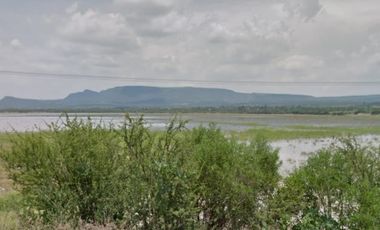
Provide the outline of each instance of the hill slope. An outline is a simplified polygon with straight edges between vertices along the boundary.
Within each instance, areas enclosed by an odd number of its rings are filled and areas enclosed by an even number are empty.
[[[256,106],[298,106],[344,106],[370,104],[380,104],[380,95],[360,96],[334,97],[316,97],[301,95],[275,94],[245,93],[241,93],[226,89],[208,88],[195,88],[191,87],[171,88],[136,86],[126,86],[122,87],[117,87],[97,92],[88,90],[71,94],[65,98],[57,100],[41,100],[23,99],[12,97],[6,97],[0,100],[0,110],[11,109],[53,109],[76,108],[116,108],[139,107],[174,107],[233,106],[245,105]]]

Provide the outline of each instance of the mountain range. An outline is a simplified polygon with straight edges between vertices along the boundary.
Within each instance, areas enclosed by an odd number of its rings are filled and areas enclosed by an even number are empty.
[[[226,89],[210,88],[180,87],[175,87],[171,88],[167,87],[129,86],[122,86],[109,89],[98,92],[89,90],[73,93],[62,99],[52,100],[46,100],[26,99],[7,96],[0,100],[0,110],[10,110],[14,109],[25,110],[68,109],[84,109],[99,108],[103,109],[124,108],[157,108],[206,107],[235,106],[240,106],[244,105],[249,106],[347,106],[370,105],[380,105],[380,95],[354,96],[330,97],[316,97],[304,95],[278,94],[254,93],[242,93]]]

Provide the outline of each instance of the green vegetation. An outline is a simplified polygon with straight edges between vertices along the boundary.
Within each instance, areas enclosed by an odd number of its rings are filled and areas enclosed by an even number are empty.
[[[354,139],[343,139],[340,146],[331,147],[320,151],[309,159],[306,165],[297,170],[284,180],[284,185],[278,190],[277,194],[271,204],[274,211],[274,220],[283,226],[291,226],[295,229],[377,229],[380,225],[380,179],[380,150],[377,148],[361,147]]]
[[[273,150],[262,140],[253,141],[249,146],[240,144],[235,140],[228,140],[221,131],[212,126],[208,128],[199,128],[189,131],[184,130],[184,122],[171,123],[165,132],[152,132],[145,128],[142,119],[134,120],[129,117],[121,130],[75,119],[67,121],[63,128],[52,124],[50,132],[41,132],[13,137],[11,148],[3,151],[2,156],[13,180],[22,197],[22,216],[25,223],[42,223],[52,227],[61,224],[69,224],[74,227],[82,222],[103,225],[111,222],[126,228],[141,227],[145,229],[159,228],[240,228],[245,226],[262,227],[265,222],[268,211],[265,204],[270,200],[279,181],[277,151]]]
[[[179,87],[170,88],[166,87],[124,86],[112,88],[98,92],[87,90],[80,92],[73,93],[62,99],[54,100],[36,100],[8,97],[0,98],[0,110],[5,111],[56,111],[60,112],[65,111],[71,111],[76,112],[83,111],[88,112],[92,111],[115,112],[158,112],[162,111],[169,112],[215,112],[269,114],[324,114],[342,115],[347,114],[370,113],[379,114],[380,95],[331,97],[315,97],[304,95],[249,93],[240,93],[225,89],[215,88]]]
[[[28,109],[0,109],[0,112],[17,112],[21,113],[30,112],[45,112],[60,113],[63,111],[69,113],[122,113],[126,112],[133,113],[209,113],[224,113],[247,114],[283,114],[306,115],[337,115],[335,116],[366,114],[375,115],[380,115],[380,106],[377,104],[370,104],[366,105],[340,106],[327,106],[329,105],[321,106],[308,106],[292,105],[278,106],[272,105],[268,106],[264,105],[243,105],[237,106],[233,105],[229,106],[210,106],[188,107],[126,107],[112,108],[106,107],[104,108],[100,107],[80,108],[76,107],[72,108],[68,107],[67,108],[35,109],[35,107]]]
[[[360,127],[356,128],[340,127],[324,127],[302,126],[292,126],[280,128],[262,127],[258,126],[250,129],[246,131],[238,132],[234,131],[229,134],[241,140],[249,140],[258,136],[263,137],[268,140],[281,140],[300,139],[298,138],[307,139],[315,138],[336,137],[366,135],[370,134],[379,135],[380,133],[380,127],[376,126],[372,127]]]
[[[21,197],[18,193],[14,192],[6,192],[8,193],[1,194],[0,197],[0,229],[8,230],[11,229],[19,229],[21,228],[21,224],[20,220],[18,216],[18,213],[21,208]]]
[[[13,134],[7,137],[0,136],[0,141],[11,142],[1,147],[1,157],[18,192],[10,190],[0,196],[0,229],[34,228],[38,229],[63,227],[67,229],[91,226],[131,229],[324,229],[376,229],[380,224],[380,149],[362,146],[354,139],[342,139],[341,143],[322,150],[310,157],[306,164],[285,178],[281,178],[278,172],[280,164],[277,150],[272,149],[265,140],[300,135],[314,137],[321,135],[377,133],[378,128],[364,128],[354,129],[293,126],[278,131],[260,126],[239,137],[246,138],[250,135],[250,144],[241,144],[236,134],[228,137],[213,125],[187,130],[184,122],[173,120],[164,132],[154,132],[145,127],[143,118],[133,119],[127,116],[124,124],[120,127],[107,126],[103,124],[95,125],[91,120],[67,119],[63,126],[51,125],[50,131],[25,134]]]

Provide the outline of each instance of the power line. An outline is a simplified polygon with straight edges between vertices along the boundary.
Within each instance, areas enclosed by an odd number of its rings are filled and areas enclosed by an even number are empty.
[[[49,73],[20,71],[8,70],[0,70],[0,75],[6,75],[6,77],[38,77],[58,79],[75,79],[104,80],[120,80],[125,81],[144,82],[155,83],[160,82],[171,83],[176,83],[215,84],[246,84],[269,85],[280,85],[309,86],[356,86],[360,85],[367,86],[371,86],[373,85],[380,86],[380,81],[272,81],[250,80],[199,80],[185,79],[163,78],[151,78],[131,76],[96,75],[82,74],[58,73]]]

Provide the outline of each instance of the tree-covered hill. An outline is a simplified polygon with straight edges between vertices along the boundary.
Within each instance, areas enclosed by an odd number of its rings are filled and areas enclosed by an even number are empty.
[[[303,95],[277,94],[251,93],[243,93],[225,89],[184,87],[170,88],[138,86],[125,86],[121,87],[117,87],[97,92],[89,90],[70,94],[66,98],[54,100],[44,100],[24,99],[12,97],[6,97],[0,100],[0,110],[12,109],[31,110],[62,109],[72,109],[79,108],[84,109],[95,108],[104,109],[127,108],[180,108],[203,107],[240,106],[342,106],[358,106],[380,104],[380,95],[358,96],[332,97],[315,97]]]

